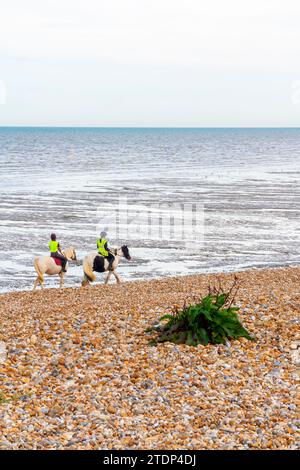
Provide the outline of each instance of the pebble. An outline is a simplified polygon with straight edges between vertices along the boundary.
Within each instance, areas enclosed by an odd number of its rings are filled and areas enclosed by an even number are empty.
[[[6,343],[4,341],[0,341],[0,364],[5,363],[7,356],[7,352]]]
[[[214,274],[132,282],[108,286],[97,285],[86,288],[56,290],[48,289],[38,292],[19,292],[0,295],[0,352],[5,350],[5,359],[0,360],[0,449],[167,449],[296,449],[297,445],[299,399],[298,395],[299,343],[296,339],[299,326],[299,295],[294,291],[300,277],[300,268],[276,269],[238,272],[241,286],[236,303],[242,307],[239,314],[243,324],[257,338],[255,343],[244,340],[227,341],[226,345],[190,346],[165,343],[155,347],[148,345],[152,334],[144,333],[147,328],[158,324],[158,320],[171,306],[180,305],[193,294],[204,295],[208,285],[217,282]],[[231,284],[233,274],[219,275],[225,286]]]

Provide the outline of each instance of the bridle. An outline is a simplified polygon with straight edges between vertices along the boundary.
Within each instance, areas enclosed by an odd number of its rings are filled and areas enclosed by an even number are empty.
[[[115,256],[119,255],[118,254],[118,248],[113,248],[112,250],[108,250]]]

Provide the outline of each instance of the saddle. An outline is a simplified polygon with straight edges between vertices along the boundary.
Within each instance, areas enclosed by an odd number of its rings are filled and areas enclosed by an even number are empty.
[[[56,264],[56,265],[61,266],[62,266],[62,260],[61,259],[52,257],[52,258]]]
[[[95,256],[93,264],[93,271],[100,272],[100,273],[105,272],[105,258],[106,260],[108,259],[102,256],[103,255],[97,254],[99,255]],[[109,261],[109,265],[108,269],[109,271],[113,271],[111,264],[113,260],[113,259]]]

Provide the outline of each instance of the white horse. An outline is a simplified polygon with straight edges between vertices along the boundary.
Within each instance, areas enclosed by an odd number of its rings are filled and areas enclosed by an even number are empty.
[[[60,288],[62,288],[64,283],[64,273],[61,266],[56,264],[53,257],[49,256],[39,256],[34,259],[34,267],[37,273],[37,277],[34,283],[34,291],[39,283],[42,289],[44,286],[44,274],[51,275],[58,275],[60,278]],[[77,260],[76,255],[75,249],[72,247],[70,247],[61,253],[69,260]],[[67,262],[65,267],[66,271],[68,267],[68,262]]]
[[[99,272],[107,272],[104,284],[107,284],[112,274],[115,276],[117,283],[121,282],[120,278],[115,271],[120,261],[120,257],[124,257],[128,260],[131,259],[128,248],[125,244],[122,247],[109,250],[115,257],[114,262],[109,270],[109,261],[97,252],[91,252],[86,255],[83,260],[83,268],[84,274],[82,282],[82,287],[96,280],[96,275],[95,277],[94,271]]]

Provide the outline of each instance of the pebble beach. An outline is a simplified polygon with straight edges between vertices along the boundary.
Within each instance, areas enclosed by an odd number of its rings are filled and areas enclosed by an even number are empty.
[[[256,339],[254,343],[243,338],[224,345],[191,346],[168,343],[150,346],[149,341],[155,334],[144,332],[172,307],[179,306],[192,295],[205,295],[209,284],[217,283],[217,275],[194,275],[81,288],[49,289],[33,292],[11,292],[0,296],[0,449],[286,449],[299,449],[299,353],[300,267],[272,269],[250,270],[236,273],[241,285],[235,302],[240,308],[239,316],[243,324]],[[232,285],[233,273],[218,274],[224,287]]]

